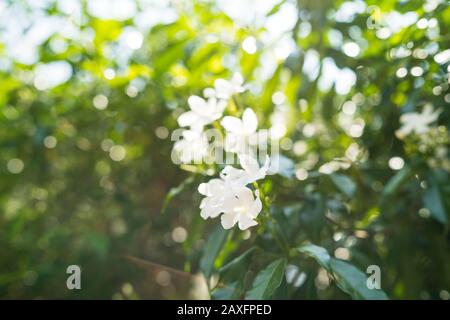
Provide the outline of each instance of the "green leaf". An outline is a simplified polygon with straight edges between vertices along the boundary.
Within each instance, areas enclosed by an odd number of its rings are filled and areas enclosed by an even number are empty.
[[[444,199],[440,190],[440,187],[434,175],[430,174],[428,178],[428,187],[423,195],[423,199],[425,207],[429,209],[431,216],[440,222],[444,224],[448,224],[448,218],[445,207]]]
[[[276,300],[285,300],[289,299],[289,289],[286,277],[283,277],[280,285],[276,290],[273,296],[273,299]]]
[[[238,286],[239,288],[239,281],[235,281],[235,282],[229,284],[223,285],[214,289],[211,294],[211,299],[214,300],[228,300],[239,299],[239,295],[238,297],[237,294],[239,291]]]
[[[282,1],[277,4],[267,13],[266,17],[268,17],[272,15],[273,15],[278,12],[280,8],[286,1],[287,0],[284,0]]]
[[[395,193],[400,186],[409,178],[412,173],[412,170],[408,167],[406,166],[402,169],[389,180],[384,189],[382,193],[383,197],[386,197],[391,195]]]
[[[180,193],[189,185],[194,182],[194,175],[193,177],[192,175],[187,178],[180,184],[177,186],[170,189],[164,199],[161,211],[163,214],[172,200],[172,199]]]
[[[213,233],[209,237],[205,245],[202,258],[200,262],[200,267],[205,276],[205,277],[209,278],[214,270],[214,265],[215,261],[221,250],[226,240],[229,230],[224,230],[220,224]]]
[[[219,270],[221,279],[236,279],[241,277],[246,271],[256,249],[257,248],[253,247],[242,254],[228,263]]]
[[[337,259],[331,258],[326,249],[322,247],[314,245],[307,245],[299,248],[300,252],[304,253],[313,258],[325,269],[331,274],[333,275],[337,285],[340,289],[347,293],[354,299],[381,300],[388,299],[387,295],[382,290],[374,289],[369,289],[367,286],[367,275],[352,265],[346,262]]]
[[[308,245],[305,245],[299,248],[299,251],[313,258],[324,268],[328,270],[329,270],[330,266],[330,260],[331,258],[327,251],[327,250],[322,247],[312,244]]]
[[[269,265],[258,274],[254,280],[252,289],[248,291],[246,295],[246,299],[256,299],[258,300],[269,299],[280,285],[282,281],[284,276],[286,263],[286,259],[282,258],[277,260],[276,260]]]
[[[264,87],[264,91],[261,98],[261,109],[266,113],[267,113],[273,109],[272,97],[274,93],[277,89],[279,85],[281,73],[283,69],[281,64],[279,64],[276,69],[271,78],[265,83]]]
[[[347,196],[350,198],[353,197],[354,194],[356,190],[356,186],[352,179],[347,176],[347,175],[342,174],[338,174],[334,173],[336,174],[331,174],[330,177],[335,186]]]
[[[332,258],[330,266],[331,268],[331,272],[334,276],[337,284],[344,292],[348,293],[351,297],[355,299],[374,300],[387,300],[388,298],[384,291],[377,289],[369,289],[367,286],[367,276],[361,271],[352,265],[344,261]]]
[[[254,252],[256,251],[256,247],[253,247],[242,254],[224,266],[219,270],[219,276],[220,274],[219,282],[217,286],[213,291],[211,295],[212,299],[237,299],[241,298],[244,291],[244,283],[245,277],[248,272],[250,264],[252,260]]]

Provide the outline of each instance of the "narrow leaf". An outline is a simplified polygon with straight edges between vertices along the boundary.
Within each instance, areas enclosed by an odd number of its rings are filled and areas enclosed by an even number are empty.
[[[322,247],[312,244],[310,245],[306,245],[299,248],[299,251],[313,258],[324,268],[328,270],[330,269],[330,259],[331,259],[327,251],[327,250]]]
[[[210,235],[205,245],[204,250],[203,256],[200,262],[200,267],[205,276],[205,277],[209,278],[214,270],[214,265],[215,261],[221,250],[224,244],[228,234],[228,230],[223,229],[222,226],[218,226],[216,230]]]
[[[276,260],[269,265],[258,274],[254,280],[252,289],[246,293],[246,299],[255,299],[259,300],[268,299],[274,294],[276,290],[280,285],[282,281],[284,276],[286,263],[286,259],[283,258]]]
[[[344,193],[347,197],[352,198],[356,190],[356,186],[352,179],[346,175],[342,174],[331,174],[330,177],[332,181],[339,190]]]
[[[326,249],[322,247],[314,245],[307,245],[299,248],[300,252],[304,253],[313,258],[324,268],[331,274],[333,275],[337,285],[341,290],[349,294],[354,299],[381,300],[389,299],[383,290],[375,289],[369,289],[367,285],[367,276],[361,271],[354,266],[346,262],[337,259],[331,258]]]
[[[387,300],[388,298],[386,294],[382,290],[378,289],[369,289],[367,285],[367,275],[352,265],[344,261],[332,258],[330,266],[331,266],[331,270],[336,280],[337,284],[344,292],[348,293],[351,297],[355,299],[374,300]]]
[[[409,178],[412,173],[411,169],[406,166],[402,169],[391,178],[386,185],[382,193],[383,197],[386,197],[391,195],[395,193],[400,186]]]
[[[161,211],[162,211],[163,214],[167,209],[168,206],[173,199],[173,198],[179,194],[189,185],[194,182],[194,176],[189,176],[189,177],[185,179],[182,183],[177,186],[170,189],[164,199]]]
[[[447,224],[449,222],[445,207],[444,200],[441,193],[438,183],[433,175],[430,175],[428,181],[428,187],[425,192],[423,198],[424,203],[425,207],[429,209],[431,216],[443,224]]]

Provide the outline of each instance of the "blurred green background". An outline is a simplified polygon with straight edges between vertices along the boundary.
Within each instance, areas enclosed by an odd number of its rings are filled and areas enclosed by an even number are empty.
[[[378,203],[383,186],[396,172],[386,164],[394,156],[413,162],[422,158],[441,178],[443,204],[449,205],[449,160],[446,149],[443,156],[428,151],[416,158],[414,145],[406,146],[394,137],[400,112],[417,110],[425,101],[443,109],[439,124],[442,132],[448,133],[449,119],[450,10],[446,1],[330,1],[285,1],[273,0],[211,1],[92,0],[38,1],[0,0],[0,298],[99,298],[103,299],[194,298],[208,297],[198,270],[198,262],[205,239],[214,223],[205,222],[198,217],[199,198],[193,185],[178,194],[163,214],[161,209],[167,193],[187,176],[170,159],[171,149],[170,132],[177,127],[176,117],[186,109],[187,96],[200,93],[218,78],[228,78],[238,70],[251,85],[245,102],[256,110],[266,124],[278,103],[285,105],[290,120],[286,129],[293,142],[292,157],[303,168],[312,168],[340,157],[364,150],[366,159],[360,171],[351,173],[359,188],[356,196],[346,201],[357,213],[334,230],[335,240],[357,241],[345,238],[357,229],[365,229],[371,242],[358,243],[358,251],[377,258],[388,275],[386,291],[391,298],[449,298],[450,258],[448,220],[436,221],[420,208],[418,182],[405,188],[388,199],[380,210]],[[66,287],[66,267],[73,263],[82,267],[82,290],[69,291]],[[329,294],[310,295],[299,293],[299,298],[343,298],[333,291]],[[331,191],[327,185],[323,190],[331,198]]]

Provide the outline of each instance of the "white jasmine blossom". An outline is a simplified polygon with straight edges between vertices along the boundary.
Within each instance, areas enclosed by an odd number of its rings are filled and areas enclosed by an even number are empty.
[[[220,173],[220,177],[199,185],[198,192],[204,196],[200,204],[200,214],[203,219],[215,218],[222,214],[221,219],[222,226],[227,230],[237,224],[242,231],[257,224],[256,219],[262,208],[262,203],[259,197],[259,190],[253,192],[247,185],[264,178],[267,174],[271,160],[267,155],[264,164],[260,166],[253,150],[248,150],[249,146],[253,147],[268,139],[269,132],[257,131],[258,121],[256,114],[252,109],[247,108],[241,118],[229,116],[223,118],[221,123],[227,133],[225,144],[225,150],[237,153],[241,168],[237,168],[227,165]],[[181,127],[190,127],[190,130],[182,131],[182,139],[175,143],[174,149],[182,163],[201,162],[208,153],[208,139],[203,127],[221,118],[227,102],[233,95],[244,91],[242,76],[236,73],[230,81],[219,79],[215,81],[214,88],[206,88],[203,93],[205,99],[197,96],[189,96],[188,103],[191,110],[179,115],[178,122]]]
[[[208,182],[200,184],[198,188],[199,193],[205,196],[202,200],[200,204],[200,208],[201,210],[200,214],[203,219],[212,218],[216,217],[223,212],[225,203],[228,197],[232,197],[229,186],[225,180],[221,179],[213,179]]]
[[[206,125],[222,117],[223,112],[226,106],[226,101],[214,98],[210,98],[206,100],[200,97],[193,95],[188,98],[188,104],[191,110],[186,112],[182,114],[178,117],[178,124],[182,127],[190,126],[192,129],[198,130],[202,128]]]
[[[402,125],[400,129],[396,132],[399,137],[403,137],[410,134],[414,132],[419,135],[426,133],[430,130],[430,124],[437,120],[441,110],[437,110],[433,112],[433,108],[430,104],[426,104],[422,112],[423,113],[412,112],[401,115],[400,120]]]
[[[237,192],[237,190],[245,186],[246,182],[245,170],[235,168],[231,166],[227,166],[220,172],[220,179],[213,179],[205,183],[201,183],[198,188],[199,193],[205,196],[200,205],[201,215],[204,219],[217,217],[219,214],[223,212],[226,202],[233,198]]]
[[[215,94],[216,92],[216,97],[222,99],[228,99],[235,94],[241,93],[245,91],[245,87],[243,85],[244,80],[241,74],[237,73],[235,73],[231,79],[230,81],[223,79],[217,79],[214,84]]]
[[[203,94],[205,98],[216,98],[216,92],[214,88],[206,88],[205,90],[204,88]]]
[[[236,199],[240,198],[239,194],[247,192],[242,189],[248,189],[246,185],[260,179],[265,178],[269,165],[269,157],[267,157],[264,165],[260,167],[256,159],[247,155],[239,155],[241,165],[244,169],[238,169],[231,166],[227,166],[220,172],[220,179],[213,179],[206,183],[201,183],[198,189],[199,193],[205,196],[200,205],[201,212],[200,213],[203,219],[214,218],[224,212],[229,214],[226,216],[230,217],[231,212],[236,212],[235,207]],[[246,226],[245,217],[244,216],[242,222]]]
[[[227,116],[222,119],[221,124],[227,132],[227,135],[225,141],[225,150],[229,152],[234,152],[239,154],[251,152],[250,148],[266,141],[267,139],[267,132],[261,131],[257,133],[258,121],[255,113],[251,108],[246,108],[242,116],[242,119],[232,116]]]
[[[244,175],[243,173],[245,183],[248,184],[254,182],[258,180],[264,179],[268,172],[270,164],[270,159],[267,155],[264,163],[261,168],[255,157],[246,154],[242,154],[238,156],[241,165],[244,170]]]
[[[272,114],[270,118],[271,122],[271,127],[269,131],[271,139],[281,139],[286,134],[289,114],[289,109],[284,105],[279,105]]]
[[[253,191],[245,187],[238,190],[234,197],[228,201],[224,209],[225,213],[222,214],[221,218],[221,222],[224,229],[229,229],[238,224],[240,230],[245,230],[249,228],[258,224],[255,220],[261,211],[262,209],[262,203],[259,197],[259,191],[255,191],[256,198],[253,195]]]
[[[207,154],[208,150],[208,141],[206,135],[202,132],[191,130],[184,130],[182,134],[182,139],[178,141],[174,144],[174,150],[177,154],[179,159],[182,163],[200,163]]]

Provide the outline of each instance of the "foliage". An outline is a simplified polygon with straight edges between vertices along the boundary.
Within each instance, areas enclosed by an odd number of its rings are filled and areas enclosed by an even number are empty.
[[[448,154],[450,115],[449,67],[450,59],[450,8],[445,1],[351,1],[268,1],[259,9],[244,10],[245,17],[220,2],[175,1],[149,10],[141,0],[128,17],[127,10],[112,10],[112,18],[94,12],[93,5],[80,0],[72,9],[55,1],[44,1],[42,5],[4,0],[0,5],[6,8],[0,15],[0,248],[0,297],[13,298],[173,298],[188,297],[194,275],[201,271],[207,280],[210,297],[220,299],[262,298],[297,299],[431,299],[448,298],[450,287],[449,263],[450,161]],[[168,134],[178,127],[177,117],[188,109],[188,96],[200,95],[218,79],[230,79],[236,71],[241,73],[249,89],[230,100],[225,115],[240,117],[246,108],[253,109],[262,128],[273,128],[280,116],[285,122],[280,140],[283,170],[258,182],[263,208],[255,226],[241,232],[237,227],[225,232],[217,219],[202,220],[199,208],[201,197],[196,188],[219,173],[221,166],[184,164],[178,167],[171,160],[173,142]],[[70,291],[65,288],[66,266],[78,263],[83,270],[82,291]],[[417,114],[416,119],[425,119],[427,105],[432,107],[426,132],[404,132],[406,115]],[[364,285],[368,265],[380,265],[382,290],[368,290]],[[53,19],[59,28],[33,39],[31,31]],[[57,82],[53,76],[57,67],[59,76],[69,69],[68,77]],[[150,267],[125,257],[137,257],[153,262]],[[20,15],[19,26],[10,21]],[[247,1],[230,1],[234,6]]]

